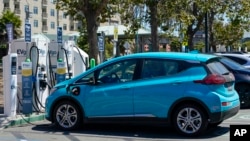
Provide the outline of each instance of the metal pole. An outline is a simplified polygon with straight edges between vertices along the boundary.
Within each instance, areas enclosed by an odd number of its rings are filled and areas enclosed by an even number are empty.
[[[139,41],[138,36],[138,31],[137,29],[136,36],[136,53],[140,52],[139,51],[139,42],[138,39]]]
[[[28,23],[29,23],[30,12],[29,11],[29,4],[27,8],[26,7],[25,15],[26,13],[25,22]],[[27,41],[26,44],[26,59],[30,58],[29,57],[28,54],[29,56],[28,49],[29,44]]]
[[[208,24],[208,12],[206,12],[205,17],[205,53],[211,52],[210,51],[209,46],[209,42],[208,29],[209,25]]]
[[[118,51],[117,53],[117,49],[118,35],[118,25],[115,25],[114,28],[114,41],[113,52],[113,56],[116,57],[117,57]]]
[[[103,51],[100,51],[100,63],[103,63]]]
[[[115,57],[117,53],[116,48],[116,46],[117,42],[115,40],[113,43],[113,57]]]

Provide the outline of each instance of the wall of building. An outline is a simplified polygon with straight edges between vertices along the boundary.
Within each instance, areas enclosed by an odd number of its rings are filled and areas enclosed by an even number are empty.
[[[15,13],[18,17],[19,16],[22,21],[22,28],[21,26],[22,34],[22,38],[24,35],[24,27],[26,16],[25,8],[29,7],[29,11],[31,12],[31,16],[29,19],[29,23],[31,24],[32,30],[32,34],[42,33],[47,34],[56,34],[57,30],[57,25],[63,27],[63,34],[68,34],[73,32],[77,30],[78,28],[78,22],[74,21],[68,16],[64,16],[64,12],[62,11],[58,11],[56,10],[54,0],[4,0],[0,1],[0,10],[2,14],[4,10],[9,10]]]

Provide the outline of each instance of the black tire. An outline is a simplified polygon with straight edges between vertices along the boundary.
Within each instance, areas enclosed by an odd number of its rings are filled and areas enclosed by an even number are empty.
[[[199,106],[197,106],[193,104],[183,104],[176,109],[173,115],[173,125],[177,131],[178,132],[183,135],[191,137],[200,135],[207,129],[208,123],[208,119],[206,115],[203,110],[200,109]]]
[[[56,126],[61,129],[64,130],[72,130],[77,129],[81,124],[82,118],[81,111],[80,113],[79,109],[74,103],[66,101],[61,101],[63,102],[58,103],[55,108],[53,114],[54,121]]]
[[[237,84],[236,83],[235,88],[239,95],[240,101],[240,107],[243,108],[249,108],[250,106],[250,85],[244,84]]]

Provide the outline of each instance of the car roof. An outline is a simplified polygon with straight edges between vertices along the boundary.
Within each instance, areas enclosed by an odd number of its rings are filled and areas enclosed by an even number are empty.
[[[164,58],[179,59],[183,60],[198,61],[205,62],[210,59],[217,57],[218,56],[210,54],[194,53],[177,52],[146,52],[144,53],[137,53],[124,56],[120,57],[116,57],[119,58]]]

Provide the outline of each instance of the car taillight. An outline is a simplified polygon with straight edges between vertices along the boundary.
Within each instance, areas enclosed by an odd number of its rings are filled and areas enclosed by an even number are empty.
[[[196,83],[207,84],[224,84],[226,81],[224,77],[220,75],[216,74],[211,74],[209,75],[202,80],[197,80],[193,81]]]

